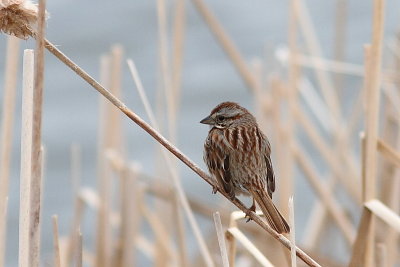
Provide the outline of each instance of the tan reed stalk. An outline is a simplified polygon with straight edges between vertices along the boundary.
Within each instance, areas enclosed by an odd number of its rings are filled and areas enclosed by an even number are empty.
[[[231,267],[235,267],[236,249],[236,240],[234,236],[228,231],[225,232],[225,237],[227,241],[228,245],[228,254],[229,266]]]
[[[10,35],[7,40],[7,45],[5,71],[5,79],[3,99],[1,130],[0,149],[0,214],[6,214],[0,221],[0,266],[4,266],[6,246],[7,213],[4,212],[7,210],[6,202],[7,204],[6,198],[8,198],[9,182],[13,135],[14,115],[15,109],[16,87],[19,56],[19,39]]]
[[[212,265],[212,259],[201,233],[201,232],[188,203],[187,198],[184,191],[180,181],[178,177],[176,169],[172,165],[172,163],[168,155],[164,149],[161,152],[167,164],[167,166],[173,181],[174,187],[187,217],[194,233],[197,241],[201,250],[204,259],[207,263]],[[138,92],[142,102],[145,108],[147,116],[150,118],[151,123],[155,129],[159,129],[159,127],[146,95],[134,62],[128,58],[128,64]]]
[[[367,97],[366,130],[366,140],[365,171],[364,196],[364,201],[369,201],[375,197],[376,177],[377,152],[376,148],[378,135],[378,127],[380,95],[380,77],[382,50],[384,19],[384,0],[375,0],[373,6],[373,16],[372,39],[371,47],[366,52],[367,57],[366,64],[368,77],[368,84],[366,84]],[[365,266],[368,267],[373,266],[374,262],[374,254],[375,242],[374,238],[375,232],[375,223],[374,216],[372,216],[371,227],[368,236],[368,244],[365,253]]]
[[[41,201],[42,187],[41,189],[42,171],[41,135],[42,129],[42,107],[43,97],[44,75],[44,54],[45,18],[45,10],[46,0],[39,0],[38,25],[38,32],[36,36],[35,65],[35,76],[33,96],[33,109],[32,113],[33,123],[32,135],[31,164],[31,183],[30,206],[30,228],[29,261],[32,267],[38,267],[40,260],[40,221]]]
[[[260,265],[261,266],[268,267],[272,267],[274,266],[258,249],[240,230],[236,227],[232,227],[227,230],[227,231],[242,244],[245,249],[251,254],[252,254],[257,261]]]
[[[315,29],[307,8],[306,4],[301,0],[297,1],[297,12],[296,16],[301,30],[304,37],[310,54],[320,57],[324,54],[323,53],[316,34]],[[314,70],[321,88],[322,94],[331,112],[334,125],[340,125],[341,119],[340,109],[340,105],[338,101],[338,97],[336,94],[329,76],[326,72],[318,69]]]
[[[220,250],[222,261],[222,266],[225,267],[229,267],[229,263],[227,251],[225,243],[225,238],[223,232],[221,220],[219,212],[214,212],[213,214],[214,222],[217,234],[218,242]]]
[[[376,248],[377,254],[376,266],[383,267],[389,267],[388,262],[387,247],[382,243],[378,243]]]
[[[107,108],[105,116],[106,115],[110,121],[107,121],[105,126],[109,129],[107,130],[106,143],[106,149],[112,148],[120,153],[125,154],[124,148],[125,148],[122,125],[122,117],[116,108],[108,103],[106,104]],[[121,88],[122,70],[122,66],[123,50],[122,45],[116,44],[112,46],[110,54],[110,77],[109,75],[110,83],[110,92],[114,94],[117,97],[121,99],[122,95]]]
[[[79,228],[77,234],[76,232],[77,237],[77,241],[76,248],[77,251],[76,256],[76,267],[82,267],[83,259],[83,237],[80,229]]]
[[[350,182],[354,188],[359,189],[356,183],[358,176],[358,168],[356,160],[356,156],[352,150],[350,145],[348,142],[352,135],[350,135],[346,128],[334,129],[333,128],[335,125],[330,124],[329,112],[319,95],[313,87],[310,81],[306,79],[303,79],[300,90],[302,96],[309,107],[317,118],[320,124],[324,129],[328,133],[333,133],[335,136],[335,144],[329,150],[335,154],[334,160],[336,160],[340,166],[339,170],[346,170],[346,173],[342,173],[339,177],[348,176],[354,177]],[[317,133],[316,128],[314,126],[314,130],[316,135]],[[358,203],[361,196],[358,196]]]
[[[372,218],[372,214],[367,208],[363,208],[363,210],[358,229],[357,236],[353,245],[352,249],[352,253],[349,265],[347,266],[351,267],[368,266],[367,264],[370,264],[369,259],[365,256],[368,256],[368,253],[371,253],[369,248],[370,242],[369,243],[371,227],[373,222]]]
[[[119,231],[119,240],[116,252],[114,256],[115,259],[114,264],[117,267],[126,267],[133,266],[133,228],[134,224],[133,220],[132,205],[135,202],[133,193],[134,193],[133,181],[134,179],[128,167],[123,167],[120,174],[120,182],[121,204],[120,211],[121,221]]]
[[[384,241],[386,245],[387,251],[387,261],[388,266],[394,266],[399,254],[398,246],[399,234],[391,227],[386,234]],[[399,211],[400,203],[400,180],[399,178],[400,172],[398,168],[395,172],[395,175],[389,191],[390,198],[388,202],[391,208],[395,211]]]
[[[378,131],[379,104],[380,100],[380,80],[381,58],[382,50],[383,32],[384,0],[375,0],[374,3],[373,24],[372,41],[371,49],[367,49],[366,65],[367,69],[366,77],[368,77],[368,84],[366,84],[367,96],[368,96],[367,101],[366,143],[366,178],[364,200],[367,201],[375,197],[376,177],[376,165],[377,155],[376,150]]]
[[[284,127],[281,116],[281,106],[283,102],[284,93],[280,91],[281,87],[277,84],[279,84],[279,78],[272,74],[269,80],[271,91],[271,96],[274,101],[272,102],[274,106],[272,108],[272,125],[274,125],[275,131],[272,132],[275,134],[275,143],[279,144],[281,145],[280,149],[277,149],[273,152],[276,157],[277,174],[279,175],[278,183],[279,187],[279,208],[284,208],[285,199],[284,195],[286,194],[284,188],[288,179],[291,179],[288,170],[290,170],[290,160],[292,160],[287,156],[289,147],[287,147],[288,139],[293,137],[291,135],[292,133],[287,132],[287,127]],[[288,166],[286,166],[286,162],[288,158],[289,162]],[[283,214],[285,212],[282,210]]]
[[[67,264],[71,264],[74,256],[76,253],[76,245],[78,241],[77,240],[77,232],[80,226],[80,223],[82,219],[84,212],[84,203],[78,192],[77,193],[74,198],[74,210],[72,219],[72,223],[67,243],[66,255],[64,255],[65,257],[65,261]]]
[[[52,217],[53,229],[53,237],[54,255],[54,267],[61,267],[61,263],[60,248],[59,240],[58,223],[58,217],[57,215],[53,215]]]
[[[168,135],[172,142],[175,142],[176,130],[176,122],[173,117],[174,117],[174,94],[170,70],[170,64],[168,47],[169,39],[168,41],[167,22],[167,13],[165,4],[165,0],[157,0],[157,7],[158,29],[158,37],[159,56],[162,81],[162,86],[166,100],[168,124]]]
[[[253,75],[250,71],[245,61],[241,55],[238,49],[219,23],[215,16],[212,13],[206,5],[203,0],[192,0],[196,7],[199,12],[222,47],[229,57],[244,81],[250,91],[254,89],[256,85],[255,79]]]
[[[280,189],[280,193],[279,198],[283,214],[288,218],[289,212],[287,205],[287,201],[294,193],[293,171],[294,161],[294,156],[291,149],[292,144],[295,140],[296,136],[294,117],[294,113],[296,109],[298,96],[298,85],[300,70],[297,64],[298,59],[297,36],[298,30],[297,28],[296,17],[298,6],[298,0],[291,0],[289,8],[289,21],[288,28],[289,58],[288,81],[287,94],[286,96],[289,115],[287,116],[286,123],[286,136],[287,140],[284,140],[285,165],[282,169],[283,173]]]
[[[397,166],[398,167],[400,167],[400,153],[398,152],[387,144],[386,142],[380,139],[378,139],[377,142],[377,148],[380,153],[388,160],[393,164]]]
[[[309,217],[308,222],[303,234],[304,238],[302,242],[302,246],[306,249],[310,251],[314,250],[318,245],[318,239],[321,235],[321,233],[324,227],[329,214],[326,207],[324,203],[318,200],[316,200],[312,209],[311,214]],[[331,176],[330,176],[325,187],[327,187],[328,191],[332,192],[335,184],[335,179]]]
[[[32,138],[32,120],[33,98],[34,76],[34,54],[33,50],[24,50],[23,75],[23,83],[22,104],[21,147],[20,183],[20,197],[19,230],[19,267],[29,267],[29,233],[30,225],[29,218],[30,202],[31,180],[31,160]]]
[[[83,202],[79,196],[79,192],[81,176],[81,150],[79,144],[73,144],[70,148],[71,172],[71,179],[73,195],[74,207],[74,213],[72,221],[72,226],[68,241],[67,250],[65,257],[66,263],[71,264],[74,252],[74,247],[76,243],[76,237],[77,237],[76,233],[79,227],[79,226],[83,212]]]
[[[30,219],[29,217],[30,226],[29,233],[30,231],[29,253],[29,257],[30,265],[28,266],[39,267],[40,265],[40,240],[41,228],[40,230],[41,222],[41,200],[42,194],[43,156],[43,149],[40,149],[37,161],[32,160],[32,168],[37,168],[36,173],[37,177],[35,177],[33,171],[32,174],[31,183],[30,206]],[[35,163],[39,165],[39,167],[34,167]],[[33,135],[35,130],[33,129]],[[33,152],[33,146],[32,149]]]
[[[142,195],[142,200],[140,206],[139,206],[144,218],[146,219],[154,232],[159,251],[165,256],[164,260],[164,264],[174,259],[176,254],[172,246],[170,246],[168,240],[168,235],[169,237],[168,231],[160,218],[160,216],[154,212],[150,211],[146,206]],[[157,258],[156,254],[154,258]]]
[[[166,117],[167,119],[165,125],[167,129],[167,135],[171,141],[175,143],[177,138],[176,129],[176,105],[175,92],[173,86],[173,74],[171,71],[172,65],[170,59],[168,25],[168,17],[166,5],[166,0],[157,0],[157,10],[158,32],[159,67],[160,71],[159,88],[164,96],[161,101],[166,104]],[[173,205],[166,205],[166,203],[158,202],[157,207],[159,213],[164,219],[167,228],[173,227],[173,220],[179,218],[172,218],[169,215],[174,209]],[[161,266],[165,265],[163,257],[166,255],[158,254],[161,258],[156,261]],[[168,167],[176,168],[176,161],[169,155],[171,162]],[[168,235],[168,242],[172,243],[171,235],[172,231],[167,231]],[[165,112],[160,109],[163,114]],[[163,249],[158,251],[163,252]],[[178,174],[177,170],[174,172]],[[171,218],[172,219],[167,220],[167,218]]]
[[[109,224],[110,208],[109,203],[110,199],[110,178],[109,176],[110,172],[108,164],[105,158],[106,151],[110,144],[110,139],[109,118],[111,111],[110,112],[111,105],[103,98],[99,98],[99,118],[98,149],[98,187],[100,202],[100,206],[98,210],[98,214],[96,234],[96,262],[95,266],[102,267],[108,267],[111,254],[110,249],[110,228]],[[100,78],[103,83],[110,86],[110,73],[111,61],[109,56],[102,56],[100,64]]]
[[[348,15],[347,8],[348,10],[347,0],[336,0],[335,15],[335,22],[334,45],[334,59],[338,61],[343,61],[345,57],[346,43],[346,29],[348,18],[347,13]],[[337,73],[334,77],[334,87],[338,92],[339,99],[343,98],[343,86],[344,82],[343,80],[343,76]]]
[[[357,64],[344,61],[333,60],[313,55],[308,55],[301,53],[297,53],[297,65],[303,67],[313,69],[319,69],[323,71],[327,71],[332,72],[339,74],[344,74],[359,77],[364,77],[365,73],[362,65]],[[287,48],[278,48],[275,52],[275,57],[281,62],[288,65],[289,57],[289,52]],[[382,75],[382,82],[384,83],[391,84],[397,81],[395,77],[393,77],[395,71],[392,69],[384,69]]]
[[[81,146],[78,144],[72,144],[70,148],[71,171],[71,179],[73,192],[73,196],[74,198],[78,195],[81,181]]]
[[[173,36],[172,45],[173,43],[172,52],[172,78],[172,91],[175,95],[171,98],[174,102],[173,107],[173,113],[176,114],[178,110],[180,99],[181,90],[182,68],[183,63],[184,43],[185,31],[186,23],[185,25],[186,19],[185,0],[175,0],[175,15],[173,25],[174,25],[173,32]]]
[[[289,207],[289,220],[290,230],[291,228],[289,235],[290,233],[291,249],[291,265],[292,267],[296,267],[297,265],[296,259],[296,255],[295,228],[294,208],[293,197],[291,197],[290,196],[288,205]]]
[[[308,159],[301,154],[301,150],[298,144],[293,146],[293,148],[297,161],[299,165],[305,173],[307,178],[310,182],[312,186],[320,198],[324,203],[335,221],[344,235],[346,240],[350,245],[354,242],[355,232],[352,224],[340,206],[336,202],[334,197],[327,187],[322,184],[318,177],[317,171],[315,169],[309,159]]]
[[[365,207],[366,207],[375,215],[393,228],[398,232],[400,233],[400,216],[398,215],[384,204],[380,201],[376,199],[372,199],[366,202],[365,203]]]
[[[351,178],[347,178],[348,176],[343,176],[343,172],[342,167],[335,156],[332,154],[328,144],[323,139],[315,127],[310,120],[304,113],[304,111],[299,107],[294,114],[296,119],[305,131],[314,144],[318,149],[322,156],[325,160],[330,166],[334,174],[340,181],[345,187],[351,197],[358,203],[360,203],[360,195],[359,189],[356,183],[356,176],[350,176]]]
[[[214,186],[214,181],[202,170],[193,162],[168,141],[141,118],[132,111],[128,109],[126,105],[107,90],[81,68],[67,57],[57,48],[47,40],[45,40],[45,48],[66,65],[112,103],[115,106],[119,109],[128,117],[155,139],[156,141],[160,143],[180,160],[197,174],[205,181],[212,186]],[[290,242],[284,236],[277,233],[258,216],[252,212],[250,212],[249,217],[273,237],[283,244],[286,248],[290,248]],[[298,248],[296,250],[297,256],[301,258],[308,266],[321,266],[303,251]],[[241,201],[237,199],[229,201],[243,211],[247,211],[247,209]],[[224,192],[220,192],[225,198],[230,199]]]
[[[173,201],[173,207],[175,223],[177,229],[176,229],[178,237],[179,257],[179,262],[180,266],[188,266],[188,262],[187,255],[188,255],[186,239],[185,230],[184,218],[184,214],[181,208],[179,197],[177,194],[174,194]],[[189,206],[191,207],[190,203]]]

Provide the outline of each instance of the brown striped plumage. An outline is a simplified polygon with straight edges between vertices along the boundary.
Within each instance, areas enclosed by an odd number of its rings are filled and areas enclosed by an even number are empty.
[[[225,102],[220,104],[212,110],[210,115],[200,122],[211,126],[204,147],[204,160],[212,176],[216,179],[218,186],[222,189],[233,199],[238,194],[251,195],[253,198],[253,204],[250,210],[255,210],[254,199],[260,207],[272,228],[281,233],[289,232],[289,227],[285,220],[273,204],[272,199],[272,194],[275,190],[275,179],[270,156],[271,149],[267,138],[260,130],[254,117],[244,108],[233,102]]]

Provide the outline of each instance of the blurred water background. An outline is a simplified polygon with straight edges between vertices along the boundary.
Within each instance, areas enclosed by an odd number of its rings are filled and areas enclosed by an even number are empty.
[[[98,113],[99,94],[52,56],[46,52],[45,88],[43,124],[43,142],[46,148],[46,163],[42,221],[42,252],[45,266],[49,266],[52,249],[51,215],[58,214],[61,234],[69,232],[73,205],[72,190],[70,175],[70,146],[74,143],[82,146],[82,185],[96,187],[96,177]],[[141,0],[131,1],[75,1],[47,1],[47,9],[50,15],[47,25],[47,38],[94,77],[99,78],[99,66],[100,56],[108,51],[113,44],[118,43],[124,47],[124,56],[135,61],[147,93],[152,103],[155,103],[155,94],[160,74],[158,62],[156,1]],[[228,58],[212,36],[208,28],[191,3],[186,1],[187,19],[185,38],[182,95],[178,124],[178,147],[203,168],[202,154],[203,144],[208,128],[198,123],[217,104],[226,100],[237,101],[254,112],[253,99]],[[267,66],[272,71],[279,65],[273,61],[273,49],[279,45],[286,44],[289,1],[256,0],[248,1],[216,1],[206,0],[208,4],[233,40],[247,61],[256,58],[268,59]],[[21,83],[19,81],[14,135],[9,203],[7,257],[7,266],[17,266],[18,234],[21,92]],[[363,44],[370,42],[371,34],[372,1],[349,0],[347,33],[346,62],[363,63]],[[140,163],[145,173],[154,174],[154,164],[155,142],[142,130],[128,120],[124,119],[126,146],[129,158]],[[305,0],[308,6],[326,57],[331,59],[333,55],[335,9],[336,1]],[[219,201],[220,197],[211,195],[211,188],[185,166],[179,164],[182,180],[187,193],[211,203]],[[303,228],[314,196],[304,179],[298,178],[296,182],[295,202],[296,206],[296,227]],[[123,98],[127,105],[147,120],[143,107],[136,92],[125,62],[123,68]],[[400,1],[388,0],[386,10],[385,37],[395,36],[398,29]],[[92,244],[94,237],[94,213],[85,217],[83,229],[85,244]],[[6,44],[6,36],[0,35],[0,89],[4,83],[4,64]],[[348,81],[343,89],[346,95],[352,95],[361,83]],[[34,48],[34,41],[21,41],[21,49]],[[339,258],[346,259],[348,252],[339,249]],[[279,144],[272,143],[273,150],[279,149]],[[170,9],[174,1],[167,1]],[[143,260],[144,267],[149,263]],[[296,237],[301,240],[301,234]]]

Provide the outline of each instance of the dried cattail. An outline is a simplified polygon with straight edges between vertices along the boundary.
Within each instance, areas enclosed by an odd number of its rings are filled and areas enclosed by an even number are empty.
[[[0,0],[0,32],[15,36],[22,39],[27,39],[33,35],[33,26],[36,24],[38,12],[37,5],[36,5],[29,1],[19,0]]]

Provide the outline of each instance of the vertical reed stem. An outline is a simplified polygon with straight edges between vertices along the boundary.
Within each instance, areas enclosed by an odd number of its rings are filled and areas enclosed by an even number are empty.
[[[35,78],[33,96],[33,118],[32,143],[31,158],[32,162],[31,169],[32,178],[31,182],[30,207],[30,263],[32,267],[39,267],[40,257],[40,217],[41,207],[42,163],[41,143],[42,127],[42,107],[43,97],[44,75],[44,47],[45,25],[45,12],[46,0],[40,0],[39,3],[38,26],[38,33],[36,38],[35,71]]]
[[[57,267],[61,267],[61,263],[60,250],[59,241],[58,222],[58,217],[57,215],[53,215],[52,217],[53,227],[53,236],[54,254],[54,266]]]
[[[19,39],[10,35],[7,40],[7,44],[5,72],[5,79],[3,101],[1,130],[0,149],[0,214],[5,214],[5,217],[0,220],[0,266],[4,266],[5,261],[7,224],[7,213],[5,212],[7,209],[7,203],[9,185],[9,181],[13,135],[15,101],[17,76],[19,55],[18,57],[19,49]]]
[[[31,180],[31,160],[32,138],[32,121],[33,99],[34,77],[34,54],[33,50],[24,50],[23,75],[22,109],[21,144],[21,154],[20,177],[20,210],[19,217],[20,215],[19,224],[19,267],[29,267],[29,244],[30,240],[29,235],[30,223],[29,219],[30,213],[30,202]]]

